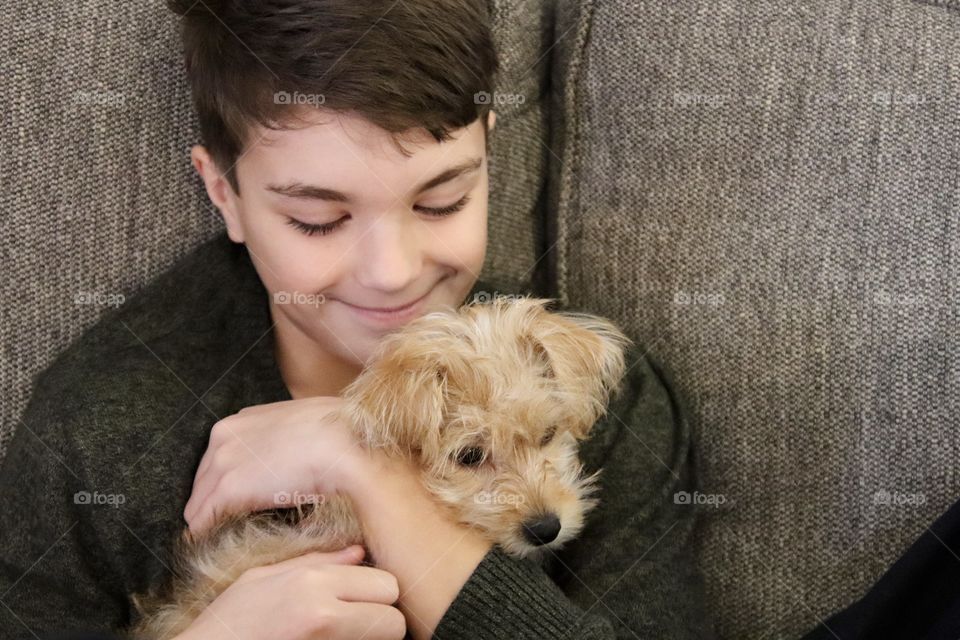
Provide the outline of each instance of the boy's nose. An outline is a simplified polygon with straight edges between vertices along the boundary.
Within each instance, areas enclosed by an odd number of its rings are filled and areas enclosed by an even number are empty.
[[[381,291],[386,298],[400,291],[416,289],[412,284],[422,272],[423,250],[415,233],[406,228],[401,224],[393,224],[385,221],[376,228],[370,231],[364,239],[364,245],[357,248],[357,278],[364,289]]]
[[[560,519],[555,514],[551,513],[545,515],[539,516],[523,523],[523,533],[528,542],[535,545],[543,545],[555,540],[561,529]]]

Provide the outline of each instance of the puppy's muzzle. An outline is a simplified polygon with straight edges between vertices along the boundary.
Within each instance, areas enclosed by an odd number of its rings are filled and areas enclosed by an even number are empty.
[[[530,544],[540,546],[551,542],[556,539],[560,532],[561,528],[561,524],[557,515],[553,513],[549,513],[526,521],[522,525],[523,533],[524,537]]]

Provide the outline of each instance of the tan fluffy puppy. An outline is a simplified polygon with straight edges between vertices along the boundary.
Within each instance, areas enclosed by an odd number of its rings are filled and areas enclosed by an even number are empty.
[[[550,299],[496,298],[491,302],[426,314],[384,338],[367,367],[344,391],[340,419],[352,426],[361,445],[413,460],[422,471],[422,483],[457,521],[476,528],[507,552],[523,558],[559,548],[581,532],[587,512],[597,504],[595,483],[600,471],[584,478],[576,447],[606,410],[610,395],[620,391],[624,370],[624,352],[630,341],[609,321],[589,314],[549,312]],[[225,517],[207,533],[194,538],[187,529],[176,547],[173,579],[161,593],[132,596],[142,618],[132,632],[140,640],[166,640],[184,631],[202,611],[246,570],[315,551],[334,551],[364,541],[348,498],[332,496],[304,510],[299,503],[294,510]]]

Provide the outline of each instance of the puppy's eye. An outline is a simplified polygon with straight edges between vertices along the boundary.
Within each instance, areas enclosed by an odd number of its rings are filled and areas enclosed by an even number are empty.
[[[541,440],[540,445],[542,447],[547,445],[553,438],[555,434],[557,429],[556,425],[551,425],[544,434]]]
[[[468,447],[460,450],[457,454],[457,460],[459,464],[466,466],[476,466],[483,462],[485,457],[483,448],[478,447]]]

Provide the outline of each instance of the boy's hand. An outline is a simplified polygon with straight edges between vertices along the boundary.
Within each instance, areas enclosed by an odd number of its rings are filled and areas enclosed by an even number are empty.
[[[417,465],[408,460],[388,458],[382,451],[361,449],[359,455],[350,454],[354,462],[345,470],[343,488],[350,499],[362,528],[364,541],[379,567],[396,577],[400,588],[399,609],[404,613],[411,636],[416,640],[428,640],[463,586],[493,546],[491,541],[474,528],[460,524],[442,507],[423,485]]]
[[[417,467],[408,460],[392,460],[380,451],[365,451],[347,425],[335,420],[333,412],[343,401],[338,397],[315,397],[250,407],[215,424],[208,449],[202,460],[184,514],[192,532],[202,531],[213,523],[217,514],[249,512],[278,506],[274,496],[280,492],[327,495],[339,492],[349,496],[363,528],[364,538],[380,569],[395,578],[401,593],[396,605],[405,616],[413,638],[430,638],[442,615],[493,544],[474,529],[453,522],[422,485]],[[243,612],[246,596],[235,596],[236,608]],[[258,597],[251,595],[248,602],[256,603]],[[181,640],[193,640],[190,633]]]
[[[198,469],[191,494],[183,513],[192,533],[198,533],[210,527],[217,517],[230,513],[243,513],[278,507],[293,506],[292,500],[307,500],[309,496],[332,495],[338,491],[345,466],[353,463],[355,453],[362,448],[347,425],[335,419],[335,411],[343,402],[339,396],[325,396],[300,399],[249,407],[216,423],[212,429],[209,444]]]
[[[400,611],[391,605],[398,599],[398,583],[391,574],[376,568],[356,565],[363,557],[363,547],[353,546],[334,553],[310,553],[274,564],[248,570],[208,606],[185,632],[177,636],[174,640],[261,640],[267,638],[278,640],[338,639],[401,640],[406,635],[406,622]]]

